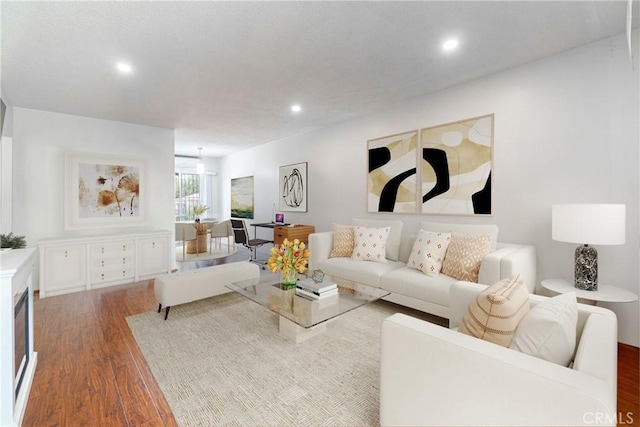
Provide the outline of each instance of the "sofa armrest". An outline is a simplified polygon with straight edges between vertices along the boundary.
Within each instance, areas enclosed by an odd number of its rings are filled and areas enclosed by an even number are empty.
[[[617,393],[617,352],[618,348],[617,317],[613,312],[605,308],[579,304],[579,310],[590,312],[588,316],[579,339],[574,360],[573,369],[601,379],[607,382],[613,393]]]
[[[333,231],[323,232],[308,234],[310,255],[308,266],[309,272],[318,269],[319,262],[328,258],[333,246],[333,234]]]
[[[424,321],[396,313],[383,321],[381,332],[380,387],[380,422],[381,426],[451,425],[587,425],[596,414],[606,415],[605,424],[615,425],[616,396],[611,391],[608,384],[599,378],[561,366],[456,332]]]
[[[482,260],[478,279],[479,283],[490,285],[502,279],[518,274],[521,276],[525,285],[531,294],[535,293],[536,281],[536,272],[537,268],[535,247],[528,245],[521,245],[501,244],[499,248],[485,256]]]

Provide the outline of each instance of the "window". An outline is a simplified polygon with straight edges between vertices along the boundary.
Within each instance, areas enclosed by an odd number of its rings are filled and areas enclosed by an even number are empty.
[[[199,205],[207,205],[209,208],[202,217],[209,217],[213,215],[212,208],[212,194],[213,182],[211,174],[205,174],[201,175],[192,173],[175,172],[174,178],[175,196],[175,215],[176,221],[192,221],[196,219],[193,211],[193,207]]]
[[[175,211],[176,221],[191,221],[195,219],[195,216],[193,212],[193,207],[200,204],[200,178],[199,174],[183,173],[176,172],[174,181],[175,185]]]

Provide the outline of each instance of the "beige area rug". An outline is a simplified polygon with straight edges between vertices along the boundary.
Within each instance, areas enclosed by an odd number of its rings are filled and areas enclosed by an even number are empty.
[[[187,254],[185,251],[185,257],[183,261],[183,246],[177,246],[175,250],[175,258],[177,262],[193,262],[202,261],[219,258],[225,257],[233,254],[237,251],[232,247],[231,247],[229,252],[227,245],[223,243],[220,249],[213,247],[211,253],[208,251],[198,254]]]
[[[374,426],[379,424],[379,378],[380,324],[383,319],[396,312],[417,313],[390,303],[379,301],[346,313],[330,323],[326,332],[297,345],[278,336],[277,315],[237,294],[230,293],[173,308],[168,320],[154,311],[126,318],[131,330],[168,402],[180,426]],[[419,317],[428,318],[426,314],[418,313]]]

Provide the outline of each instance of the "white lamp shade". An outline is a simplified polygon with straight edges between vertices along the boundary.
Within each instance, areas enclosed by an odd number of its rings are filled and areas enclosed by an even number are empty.
[[[583,244],[602,245],[619,245],[625,243],[625,204],[559,204],[552,206],[552,239],[558,241]]]

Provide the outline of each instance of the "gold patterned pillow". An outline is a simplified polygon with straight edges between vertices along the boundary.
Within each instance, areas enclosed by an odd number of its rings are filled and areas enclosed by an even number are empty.
[[[462,280],[477,283],[480,266],[482,259],[489,251],[491,241],[491,237],[487,235],[467,234],[452,232],[451,240],[446,252],[442,267],[442,273],[449,276]]]
[[[459,331],[465,334],[506,347],[510,345],[518,325],[529,310],[529,294],[519,275],[502,280],[490,286],[483,291],[470,303],[459,327]]]
[[[353,226],[347,225],[333,224],[333,247],[329,255],[329,258],[340,257],[351,257],[354,246],[354,235]]]

